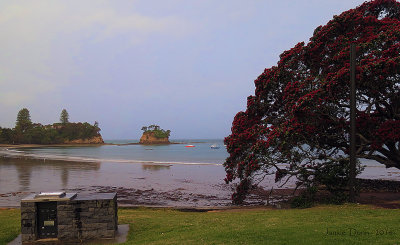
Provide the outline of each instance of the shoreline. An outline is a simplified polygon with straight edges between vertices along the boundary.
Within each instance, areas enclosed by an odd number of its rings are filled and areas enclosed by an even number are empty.
[[[41,184],[47,181],[52,187],[56,186],[60,189],[71,192],[102,193],[117,192],[119,197],[119,205],[133,207],[137,206],[160,207],[198,208],[232,207],[230,197],[234,186],[226,185],[222,181],[224,174],[219,174],[224,169],[219,167],[189,168],[178,166],[157,168],[144,165],[164,165],[168,163],[161,163],[137,161],[142,164],[110,165],[114,162],[106,162],[100,165],[105,159],[92,159],[90,163],[81,159],[56,159],[37,157],[27,154],[21,154],[12,149],[35,147],[43,147],[43,145],[24,144],[26,145],[0,145],[3,149],[0,153],[0,159],[4,159],[4,167],[10,171],[2,174],[2,190],[0,194],[0,207],[13,206],[18,206],[19,200],[34,191],[42,191],[49,186]],[[400,208],[400,182],[395,180],[388,181],[377,179],[366,178],[361,180],[364,184],[361,197],[357,201],[361,203],[375,203],[388,208]],[[239,206],[245,208],[260,205],[279,205],[279,208],[285,208],[285,200],[291,197],[294,189],[290,187],[276,188],[270,193],[272,182],[267,185],[263,185],[247,199],[247,205]],[[90,145],[69,144],[69,146],[85,147]],[[4,148],[10,148],[9,154]],[[57,146],[65,147],[65,143]],[[93,146],[100,146],[104,144],[96,144]],[[54,147],[54,145],[45,145],[49,147]]]
[[[168,145],[164,144],[155,144],[151,145],[147,144],[141,144],[137,142],[131,143],[107,143],[85,144],[76,143],[64,144],[0,144],[0,158],[21,159],[28,159],[44,161],[80,162],[88,162],[105,163],[109,162],[118,163],[126,163],[150,165],[164,165],[168,166],[175,165],[213,165],[222,166],[223,160],[217,161],[214,159],[208,159],[200,160],[195,158],[191,159],[182,159],[179,162],[178,158],[140,157],[131,156],[130,158],[119,158],[115,156],[110,157],[91,155],[86,156],[82,155],[71,156],[60,154],[35,154],[35,152],[30,152],[30,150],[37,150],[44,149],[42,150],[48,149],[51,151],[55,150],[57,152],[63,149],[68,149],[81,148],[84,152],[86,148],[91,151],[90,148],[94,149],[104,146],[108,146],[113,147],[105,150],[118,150],[117,146],[141,145],[141,147],[132,149],[134,151],[138,150],[140,151],[157,149],[154,147],[162,146],[175,145],[175,147],[181,145],[188,144],[188,142],[181,141],[179,142],[172,142]],[[202,142],[198,141],[198,143],[205,145],[209,144],[211,142]],[[126,148],[122,151],[131,151],[130,148]],[[153,153],[147,153],[149,156]]]
[[[75,157],[65,158],[56,156],[48,157],[39,156],[31,155],[29,153],[10,155],[12,154],[5,154],[1,152],[2,149],[8,150],[8,149],[31,148],[35,148],[28,145],[24,147],[14,147],[16,148],[8,147],[1,147],[0,145],[0,159],[17,159],[19,160],[26,159],[43,162],[54,162],[77,163],[104,163],[109,162],[116,163],[137,164],[157,166],[170,166],[174,165],[205,166],[222,166],[222,164],[218,163],[191,162],[177,162],[159,161],[137,160],[132,160],[122,159],[118,160],[114,159],[104,159],[86,158],[88,159],[80,158],[73,158]]]
[[[122,146],[129,145],[137,145],[150,146],[155,145],[153,146],[165,145],[178,144],[182,144],[199,143],[197,144],[203,143],[207,143],[205,142],[193,142],[190,141],[186,142],[174,142],[159,144],[143,144],[138,142],[128,143],[79,143],[47,144],[0,144],[0,148],[13,148],[11,149],[20,148],[38,148],[45,147],[43,148],[50,147],[90,147],[108,145]]]
[[[117,193],[118,197],[118,206],[124,208],[134,208],[138,207],[157,208],[168,208],[182,210],[196,210],[200,212],[206,210],[254,209],[263,208],[290,209],[290,200],[294,197],[300,195],[304,189],[299,189],[287,188],[268,190],[261,188],[252,192],[245,200],[244,204],[240,205],[234,205],[228,197],[221,196],[197,194],[193,195],[177,191],[159,191],[152,189],[139,189],[123,187],[105,186],[88,186],[83,188],[65,189],[64,191],[70,192],[87,193]],[[376,180],[372,182],[368,181],[362,181],[364,186],[360,191],[360,195],[355,199],[358,204],[372,205],[379,208],[392,209],[400,209],[400,190],[391,188],[389,183],[389,188],[381,187],[389,182]],[[37,192],[18,192],[0,193],[0,198],[3,199],[0,208],[18,208],[20,200],[26,196]],[[390,181],[393,186],[400,186],[400,181]],[[321,200],[316,203],[325,204]],[[319,195],[324,196],[323,190]]]
[[[50,144],[46,145],[38,144],[0,144],[0,148],[8,148],[12,149],[21,148],[28,148],[53,147],[80,147],[91,146],[95,146],[110,145],[107,143],[103,143],[99,144]]]

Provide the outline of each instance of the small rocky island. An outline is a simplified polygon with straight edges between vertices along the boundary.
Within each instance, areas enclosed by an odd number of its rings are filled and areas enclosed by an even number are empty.
[[[146,127],[147,126],[142,127],[143,134],[142,135],[139,142],[141,144],[170,144],[169,138],[171,130],[164,130],[159,127],[161,126],[155,125],[151,125]]]

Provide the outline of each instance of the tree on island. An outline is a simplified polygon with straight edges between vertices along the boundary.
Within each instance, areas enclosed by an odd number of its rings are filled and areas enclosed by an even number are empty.
[[[169,138],[171,130],[164,130],[160,128],[160,126],[154,124],[152,125],[148,126],[144,126],[140,129],[144,132],[142,133],[151,133],[157,138]]]
[[[139,143],[144,144],[169,144],[170,142],[169,143],[170,130],[164,130],[160,128],[160,126],[154,124],[149,126],[144,126],[141,128],[143,132],[143,133],[140,139]]]
[[[267,175],[275,174],[275,181],[279,181],[286,177],[294,176],[298,179],[297,186],[306,186],[310,189],[315,188],[322,184],[331,192],[345,199],[349,168],[349,123],[350,119],[349,100],[350,81],[349,70],[349,48],[351,42],[357,44],[357,71],[356,86],[357,110],[356,114],[357,140],[357,157],[377,161],[388,167],[400,168],[400,4],[394,0],[374,0],[336,16],[324,26],[317,27],[308,44],[300,43],[290,50],[283,52],[277,65],[267,69],[255,80],[255,96],[249,96],[247,102],[247,111],[236,114],[232,126],[232,134],[225,139],[229,156],[224,163],[227,183],[239,179],[239,183],[233,196],[234,203],[241,203],[252,188]]]
[[[66,124],[69,123],[69,115],[66,109],[63,109],[60,115],[60,121],[62,124]]]
[[[98,121],[95,121],[93,125],[97,133],[99,133],[101,130],[99,126],[99,125]]]

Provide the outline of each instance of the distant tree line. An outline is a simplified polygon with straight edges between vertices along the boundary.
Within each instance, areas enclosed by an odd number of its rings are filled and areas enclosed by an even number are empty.
[[[23,108],[18,113],[15,128],[12,129],[0,127],[0,144],[56,144],[78,139],[86,139],[101,135],[100,134],[100,129],[97,122],[92,125],[86,122],[73,123],[69,122],[69,115],[67,111],[63,109],[60,116],[60,123],[56,123],[49,125],[43,125],[39,123],[32,123],[30,116],[29,109]]]
[[[154,125],[146,126],[144,126],[140,129],[145,133],[149,133],[149,132],[153,133],[153,135],[157,138],[168,138],[170,135],[171,130],[165,130],[160,128],[160,126],[156,125],[152,124]]]

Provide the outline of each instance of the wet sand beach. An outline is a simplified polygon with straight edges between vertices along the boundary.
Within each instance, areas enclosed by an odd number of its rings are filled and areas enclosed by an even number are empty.
[[[223,180],[225,176],[224,167],[220,164],[212,164],[208,165],[192,164],[188,165],[176,164],[128,163],[123,162],[101,161],[73,161],[33,158],[28,154],[23,155],[0,156],[0,207],[18,207],[21,199],[29,194],[47,191],[56,191],[63,190],[69,192],[89,193],[106,192],[118,192],[119,205],[126,206],[202,207],[231,207],[231,196],[234,189],[234,184],[225,184]],[[281,187],[281,183],[274,183],[274,176],[269,176],[263,182],[260,188],[254,191],[246,201],[248,205],[273,205],[292,196],[295,185],[295,180],[289,181],[287,185]],[[395,200],[393,207],[397,207],[396,198],[390,193],[395,193],[396,187],[389,189],[384,187],[391,185],[375,181],[364,185],[364,192],[368,194],[360,195],[360,202],[367,203],[381,199],[383,204],[387,200]],[[378,172],[386,169],[371,170],[366,176],[377,173],[383,176],[388,173]],[[33,147],[31,144],[24,147]],[[275,190],[270,192],[271,187]],[[397,174],[391,177],[396,178]]]
[[[127,205],[200,207],[215,206],[231,206],[231,195],[234,187],[224,183],[225,172],[222,165],[182,165],[160,164],[141,164],[101,162],[80,162],[23,158],[0,157],[0,206],[5,207],[19,206],[19,201],[25,196],[43,191],[53,191],[62,190],[70,192],[88,193],[99,192],[117,192],[120,204]],[[249,204],[259,204],[265,201],[262,196],[252,196],[249,200]],[[275,185],[271,179],[271,185]]]

